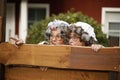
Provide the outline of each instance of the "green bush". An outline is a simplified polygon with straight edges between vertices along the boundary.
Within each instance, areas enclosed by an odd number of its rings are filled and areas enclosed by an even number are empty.
[[[93,27],[94,27],[95,33],[98,40],[98,43],[104,45],[104,46],[108,46],[108,42],[109,44],[107,37],[106,39],[106,35],[102,33],[104,32],[101,31],[101,24],[98,24],[97,21],[96,21],[92,18],[88,16],[83,14],[84,13],[79,12],[75,12],[69,11],[66,13],[61,13],[57,15],[54,15],[54,13],[51,17],[47,18],[46,19],[34,24],[35,25],[30,26],[29,31],[28,29],[28,34],[26,43],[35,44],[40,42],[41,41],[45,40],[44,34],[48,23],[51,21],[55,20],[53,19],[58,19],[63,20],[69,23],[74,23],[80,21],[85,22],[89,24]]]

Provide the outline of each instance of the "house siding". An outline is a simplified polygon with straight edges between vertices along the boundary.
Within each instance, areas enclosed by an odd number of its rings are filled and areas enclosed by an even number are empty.
[[[62,12],[63,12],[63,13],[68,11],[69,10],[73,8],[75,11],[80,11],[84,14],[89,16],[93,18],[99,23],[101,23],[102,9],[103,7],[120,8],[120,0],[73,0],[75,1],[71,0],[56,0],[58,1],[54,0],[28,0],[28,4],[31,3],[38,3],[42,4],[40,3],[50,4],[50,15],[54,14],[58,14]],[[16,29],[15,34],[18,34],[19,32],[18,27],[19,29],[19,17],[20,13],[19,15],[20,11],[19,13],[20,9],[20,4],[21,0],[7,0],[8,4],[9,3],[11,2],[16,4],[15,19],[16,23],[15,21],[16,25],[15,23]]]
[[[28,0],[28,3],[46,3],[50,4],[50,15],[54,14],[58,14],[62,12],[66,12],[72,8],[76,9],[74,10],[76,11],[80,11],[84,13],[84,14],[94,18],[96,20],[100,23],[101,23],[101,15],[102,7],[120,7],[120,0],[90,0],[92,1],[88,0],[73,0],[75,1],[71,0],[56,0],[58,1],[54,0]],[[8,2],[15,2],[17,3],[21,1],[19,0],[8,0]]]

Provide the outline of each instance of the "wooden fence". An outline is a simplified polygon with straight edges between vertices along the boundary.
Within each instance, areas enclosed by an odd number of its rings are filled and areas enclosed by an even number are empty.
[[[4,75],[6,75],[1,79],[10,80],[120,80],[120,47],[108,47],[100,49],[98,52],[94,52],[90,47],[77,47],[73,46],[73,47],[65,45],[61,46],[42,45],[30,44],[25,44],[17,48],[13,45],[8,43],[1,43],[0,46],[0,63],[4,65],[5,65],[5,71],[3,70]],[[46,67],[48,68],[47,71],[42,71],[40,68],[42,67]]]

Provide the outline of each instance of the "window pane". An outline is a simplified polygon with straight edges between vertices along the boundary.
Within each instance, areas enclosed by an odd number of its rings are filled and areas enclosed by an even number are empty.
[[[35,20],[35,9],[31,8],[29,8],[28,11],[28,20],[32,20],[30,21]]]
[[[120,30],[120,23],[111,22],[110,24],[109,22],[109,29],[112,30]]]
[[[109,36],[110,42],[110,46],[120,46],[119,42],[120,44],[120,22],[110,22],[109,25]]]
[[[110,22],[109,25],[109,36],[113,36],[120,37],[120,23],[116,22]]]
[[[44,19],[45,19],[46,14],[46,10],[42,8],[38,10],[37,11],[37,17],[38,15],[37,19],[38,21]]]
[[[41,20],[45,19],[46,15],[46,8],[29,8],[28,11],[28,26],[31,27],[29,26]]]

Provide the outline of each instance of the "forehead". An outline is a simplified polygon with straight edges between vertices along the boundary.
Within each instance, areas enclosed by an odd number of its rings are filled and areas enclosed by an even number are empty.
[[[52,31],[51,29],[51,34],[55,35],[60,34],[60,30],[58,29],[53,29]]]
[[[70,37],[79,37],[81,36],[73,32],[71,32]]]

